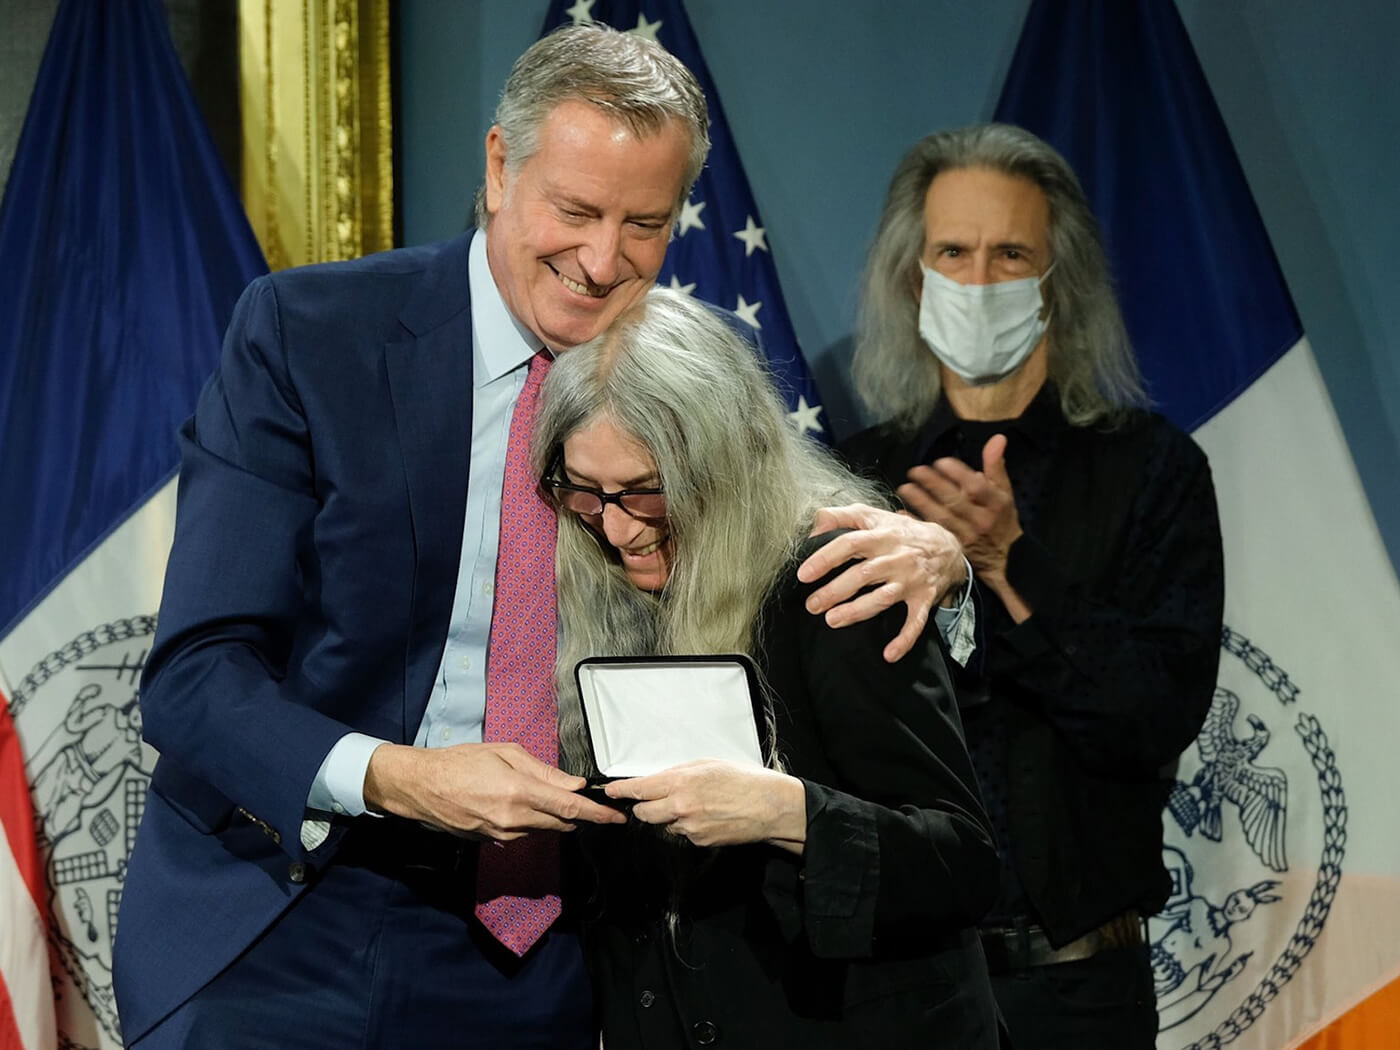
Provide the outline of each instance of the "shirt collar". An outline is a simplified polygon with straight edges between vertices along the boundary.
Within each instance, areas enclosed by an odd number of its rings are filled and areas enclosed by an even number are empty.
[[[486,251],[486,231],[476,230],[469,251],[469,284],[472,306],[474,386],[480,387],[516,369],[530,359],[542,346],[541,341],[511,314],[491,273]]]
[[[1048,444],[1056,434],[1070,426],[1061,409],[1058,390],[1051,381],[1047,380],[1017,420],[1007,421],[1007,426],[1015,429],[1038,445]]]
[[[1047,379],[1020,416],[1000,421],[975,421],[978,429],[1012,431],[1039,446],[1047,445],[1057,433],[1069,426],[1060,408],[1058,392],[1053,383]],[[941,395],[924,430],[922,454],[926,457],[943,436],[963,422],[954,412],[945,395]]]

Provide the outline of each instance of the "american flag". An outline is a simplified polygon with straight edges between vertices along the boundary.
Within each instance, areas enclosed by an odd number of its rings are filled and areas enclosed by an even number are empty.
[[[544,21],[543,34],[565,24],[598,22],[657,41],[691,69],[706,94],[710,114],[712,146],[708,162],[682,210],[658,281],[733,312],[755,330],[769,367],[787,401],[795,428],[828,443],[832,437],[822,415],[822,403],[798,344],[783,298],[768,238],[715,89],[680,0],[553,0]]]

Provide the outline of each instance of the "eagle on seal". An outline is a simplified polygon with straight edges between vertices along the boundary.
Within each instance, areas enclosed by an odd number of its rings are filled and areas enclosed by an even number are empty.
[[[1217,687],[1211,708],[1196,741],[1202,764],[1191,783],[1175,782],[1167,805],[1187,835],[1198,829],[1203,836],[1219,843],[1222,837],[1222,806],[1226,800],[1236,807],[1245,839],[1259,860],[1273,871],[1286,871],[1285,841],[1287,778],[1283,770],[1253,765],[1271,737],[1265,722],[1251,713],[1244,718],[1253,732],[1243,737],[1235,736],[1234,727],[1240,704],[1239,696],[1229,690]]]

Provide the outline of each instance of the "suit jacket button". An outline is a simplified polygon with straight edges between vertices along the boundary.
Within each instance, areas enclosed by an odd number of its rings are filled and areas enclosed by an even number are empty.
[[[718,1037],[718,1028],[712,1021],[700,1021],[693,1025],[692,1032],[698,1045],[707,1046],[714,1044]]]
[[[650,1008],[655,1003],[655,994],[650,990],[643,990],[639,997],[639,1003],[642,1008]]]
[[[288,872],[288,877],[292,883],[300,884],[305,881],[307,874],[306,866],[301,862],[292,862],[289,867]]]

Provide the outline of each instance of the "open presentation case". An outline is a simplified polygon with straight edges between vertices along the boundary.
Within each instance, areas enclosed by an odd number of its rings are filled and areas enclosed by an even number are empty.
[[[651,657],[595,657],[580,661],[574,668],[589,742],[599,776],[590,780],[590,795],[601,795],[601,785],[611,780],[651,774],[683,763],[706,758],[723,759],[749,765],[763,766],[771,748],[757,673],[749,657],[740,654]]]

